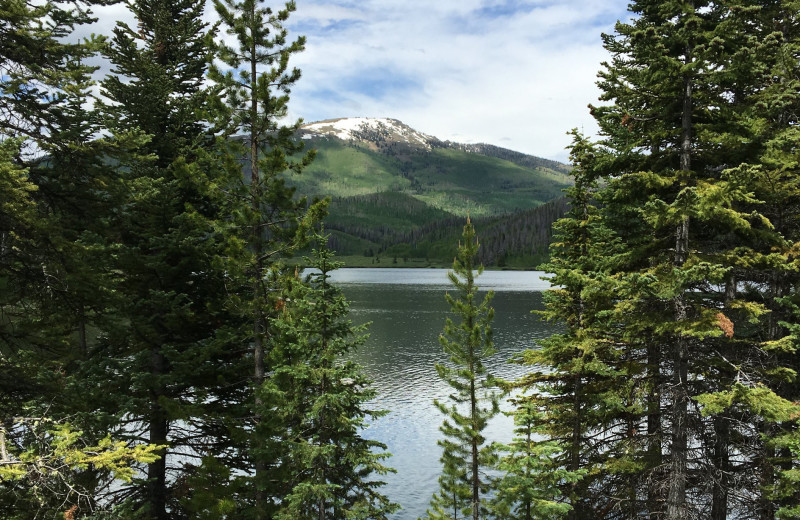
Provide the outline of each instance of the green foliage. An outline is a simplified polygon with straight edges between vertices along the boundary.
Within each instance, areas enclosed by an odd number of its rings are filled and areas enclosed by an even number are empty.
[[[286,426],[273,411],[281,405],[280,397],[263,384],[279,363],[270,351],[279,347],[273,340],[274,328],[282,303],[278,298],[292,284],[282,265],[282,258],[292,255],[307,242],[310,231],[325,211],[324,201],[307,205],[305,198],[294,197],[294,189],[287,184],[284,173],[300,174],[314,159],[314,152],[302,153],[303,143],[294,138],[301,121],[286,127],[279,122],[286,115],[291,87],[300,78],[300,70],[289,68],[290,57],[304,48],[304,37],[290,42],[284,25],[295,8],[294,2],[287,2],[282,9],[274,11],[259,0],[224,0],[213,3],[223,28],[231,38],[214,45],[218,62],[210,67],[209,76],[215,83],[220,104],[216,108],[216,120],[223,134],[228,137],[233,157],[246,159],[247,167],[241,169],[241,177],[231,190],[234,208],[233,219],[238,231],[227,272],[230,277],[231,308],[239,320],[239,342],[252,350],[247,359],[253,364],[246,398],[238,401],[249,408],[248,420],[238,423],[238,435],[249,440],[243,450],[245,469],[254,471],[246,480],[248,497],[241,504],[242,516],[273,517],[284,502],[291,482],[285,478],[289,469],[282,461],[288,440]],[[243,139],[232,137],[236,133],[244,134]],[[227,67],[224,71],[217,66],[221,63]]]
[[[111,103],[103,106],[106,124],[119,136],[133,129],[145,136],[134,150],[116,150],[113,155],[122,187],[117,210],[108,213],[113,246],[108,253],[114,278],[110,304],[114,310],[114,320],[103,325],[97,346],[81,369],[94,398],[86,411],[103,418],[120,436],[161,446],[160,458],[147,464],[144,477],[118,488],[113,504],[124,502],[130,516],[166,519],[182,498],[196,466],[177,453],[206,454],[212,446],[217,455],[236,467],[232,418],[246,415],[239,400],[246,383],[240,379],[244,364],[235,336],[236,316],[228,306],[229,260],[237,245],[229,217],[236,209],[222,188],[230,189],[238,180],[226,157],[227,145],[212,134],[210,112],[215,97],[204,82],[214,32],[202,19],[204,2],[196,0],[141,0],[129,4],[137,23],[134,27],[119,22],[105,52],[115,68],[101,85]]]
[[[479,301],[475,279],[484,269],[473,264],[479,247],[473,226],[468,218],[452,269],[448,274],[457,296],[445,294],[453,315],[459,319],[458,324],[449,317],[439,339],[449,363],[436,364],[437,374],[454,390],[447,402],[434,401],[435,405],[445,416],[441,429],[444,438],[437,443],[441,446],[443,470],[439,480],[439,490],[433,497],[426,518],[448,518],[471,517],[476,520],[488,514],[486,495],[494,488],[494,480],[485,473],[496,464],[496,446],[487,443],[483,433],[489,420],[499,413],[499,401],[501,393],[494,378],[486,370],[483,361],[496,352],[493,344],[491,324],[494,312],[490,304],[494,293],[490,291]]]
[[[571,518],[594,518],[612,513],[627,517],[639,515],[675,520],[699,515],[722,520],[732,511],[745,510],[769,519],[790,495],[774,496],[777,468],[790,471],[794,463],[773,441],[794,430],[791,420],[798,395],[791,325],[798,272],[789,252],[797,240],[796,190],[785,174],[796,164],[779,135],[796,125],[786,111],[769,112],[773,89],[783,92],[789,105],[797,98],[782,89],[796,74],[796,65],[775,67],[778,49],[789,50],[797,38],[796,20],[788,3],[638,2],[630,4],[631,17],[603,39],[612,56],[600,73],[603,106],[591,108],[601,128],[601,141],[595,145],[576,135],[572,148],[577,184],[569,192],[571,211],[558,225],[550,266],[556,288],[549,293],[545,318],[565,324],[565,332],[544,342],[542,351],[526,353],[521,360],[542,367],[520,382],[538,388],[544,433],[566,451],[552,459],[556,468],[589,470],[583,480],[563,489],[574,507]],[[691,456],[700,450],[708,456],[703,463]],[[773,145],[784,150],[772,155]]]
[[[456,251],[455,245],[462,232],[462,219],[432,208],[406,194],[391,192],[332,200],[326,223],[333,230],[330,245],[340,255],[357,255],[371,249],[373,254],[432,261],[437,265],[449,266]],[[560,198],[529,210],[520,211],[509,215],[485,217],[472,220],[482,239],[482,246],[478,253],[478,260],[486,266],[532,268],[547,260],[552,225],[565,211],[566,201]]]
[[[565,216],[555,223],[550,262],[543,267],[551,273],[550,282],[554,287],[545,294],[545,309],[541,314],[543,319],[564,325],[564,331],[540,342],[541,348],[525,352],[514,361],[533,367],[531,371],[513,385],[526,391],[526,395],[518,399],[516,412],[532,432],[543,436],[542,448],[550,457],[535,459],[537,469],[525,477],[540,482],[530,490],[537,493],[523,505],[532,507],[532,499],[555,501],[561,496],[559,508],[563,511],[565,503],[571,505],[573,518],[591,517],[594,511],[602,507],[602,499],[591,491],[611,473],[631,462],[630,458],[612,459],[602,446],[604,440],[593,435],[593,431],[605,428],[619,420],[620,415],[636,410],[630,398],[636,383],[632,377],[635,367],[613,342],[608,327],[618,284],[604,271],[618,251],[613,235],[603,224],[596,203],[599,187],[598,177],[593,160],[598,151],[585,138],[573,130],[572,150],[574,186],[567,190],[569,208]],[[548,475],[565,475],[557,487],[540,487],[547,482]]]
[[[797,405],[776,394],[775,391],[762,384],[750,386],[737,382],[728,390],[711,394],[705,394],[699,395],[694,398],[702,407],[703,415],[719,414],[736,405],[742,406],[771,422],[787,422],[800,411]]]
[[[569,178],[565,173],[534,166],[521,166],[507,160],[453,148],[415,149],[406,153],[388,154],[373,150],[358,144],[347,144],[337,139],[315,138],[309,141],[317,151],[319,157],[306,171],[307,175],[290,181],[303,194],[342,198],[389,192],[400,192],[423,202],[431,208],[464,218],[469,214],[476,217],[496,215],[534,207],[559,197],[562,189],[568,186]]]
[[[800,505],[797,499],[797,490],[800,485],[800,469],[796,465],[793,465],[780,471],[780,480],[775,492],[775,496],[783,501],[782,505],[776,512],[776,518],[785,519],[793,519],[800,518]],[[800,456],[800,439],[798,438],[797,429],[791,434],[778,440],[778,445],[782,448],[788,451],[788,457],[795,460]]]
[[[565,174],[523,161],[519,165],[497,156],[503,153],[488,154],[452,147],[425,149],[390,144],[375,150],[362,143],[345,143],[336,138],[316,137],[308,141],[318,154],[302,176],[286,175],[288,182],[306,196],[331,196],[333,200],[326,223],[329,229],[372,242],[372,247],[382,251],[392,248],[412,248],[407,252],[392,250],[386,254],[435,259],[448,265],[455,251],[452,245],[460,234],[462,218],[469,214],[484,237],[481,260],[486,265],[497,265],[507,260],[529,269],[545,260],[551,220],[529,225],[531,211],[559,197],[570,180]],[[340,255],[358,255],[363,249],[352,238],[340,239],[330,244]],[[491,236],[482,230],[492,228]],[[525,226],[519,226],[519,221],[525,221]]]
[[[129,483],[135,474],[131,463],[151,463],[159,457],[155,452],[165,447],[153,445],[138,445],[131,447],[123,441],[113,441],[108,435],[95,446],[83,446],[82,431],[74,430],[71,425],[64,423],[54,423],[45,419],[21,419],[14,427],[28,428],[29,433],[35,440],[25,451],[17,452],[6,445],[6,433],[4,429],[0,438],[2,451],[4,455],[0,469],[0,481],[23,480],[38,490],[48,487],[47,480],[69,482],[75,477],[69,474],[91,467],[103,472],[110,472],[115,478]],[[62,498],[69,500],[68,496]]]
[[[242,478],[233,478],[233,468],[223,460],[213,455],[205,455],[202,461],[186,479],[186,483],[191,492],[181,498],[180,508],[189,518],[201,520],[221,520],[229,518],[237,518],[241,513],[241,506],[239,502],[246,499],[246,489]]]
[[[47,418],[16,418],[10,430],[0,427],[0,483],[7,492],[17,492],[29,501],[30,514],[71,503],[86,506],[94,500],[94,490],[82,486],[80,474],[91,468],[93,472],[109,475],[112,481],[130,482],[135,475],[134,465],[151,463],[159,458],[157,452],[165,446],[139,444],[131,446],[124,441],[112,440],[110,436],[103,437],[96,445],[87,445],[83,431],[75,430],[69,423],[59,423]]]
[[[364,343],[363,328],[353,326],[347,318],[348,306],[340,290],[329,283],[330,273],[339,266],[325,245],[327,237],[317,233],[313,238],[316,247],[306,263],[313,270],[302,283],[296,282],[286,296],[283,314],[273,323],[276,330],[275,346],[271,352],[270,366],[274,367],[272,375],[264,384],[265,402],[270,402],[272,419],[285,427],[280,448],[286,451],[281,463],[285,466],[284,477],[289,486],[275,517],[283,519],[317,519],[324,518],[383,519],[400,507],[379,492],[383,482],[374,478],[392,470],[381,462],[388,457],[382,443],[365,439],[360,434],[368,420],[381,416],[386,412],[369,409],[367,403],[376,396],[360,366],[344,357]]]
[[[90,349],[89,331],[108,318],[108,224],[110,209],[118,203],[116,175],[106,161],[112,139],[98,139],[99,119],[90,106],[91,75],[97,68],[89,65],[104,40],[94,36],[77,43],[72,33],[93,20],[89,2],[36,4],[11,1],[0,4],[2,23],[0,42],[0,142],[0,316],[0,429],[3,433],[4,470],[11,468],[19,478],[3,479],[0,497],[0,517],[19,518],[53,514],[70,507],[95,508],[96,492],[115,476],[130,477],[129,464],[154,460],[145,447],[130,449],[131,444],[111,443],[107,430],[100,430],[94,418],[83,414],[83,405],[92,395],[82,383],[80,368]],[[42,422],[35,428],[25,422],[24,417],[46,417],[58,426],[49,433]]]
[[[513,414],[515,426],[515,437],[511,444],[498,447],[502,455],[497,467],[503,473],[497,484],[497,491],[492,500],[492,514],[497,518],[512,520],[552,519],[563,518],[573,507],[562,500],[562,488],[579,480],[587,472],[585,468],[573,472],[553,466],[553,461],[564,452],[564,447],[557,442],[538,439],[537,430],[541,429],[542,418],[536,402],[523,395],[510,401],[516,406]]]

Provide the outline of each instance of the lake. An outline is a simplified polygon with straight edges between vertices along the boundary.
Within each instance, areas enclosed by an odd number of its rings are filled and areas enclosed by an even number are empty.
[[[393,500],[404,507],[391,518],[398,520],[413,520],[424,514],[432,495],[437,489],[437,480],[440,470],[439,427],[444,416],[433,406],[433,399],[445,399],[451,389],[438,378],[433,364],[447,360],[437,339],[450,312],[443,295],[451,287],[444,269],[387,269],[341,269],[332,273],[332,281],[341,288],[351,303],[351,320],[357,324],[370,322],[368,343],[353,356],[371,377],[379,394],[373,407],[390,411],[387,415],[376,420],[365,429],[364,436],[385,443],[393,455],[387,463],[398,472],[386,476],[387,485],[382,490]],[[512,355],[535,346],[536,341],[553,333],[553,327],[530,313],[535,309],[542,309],[542,292],[550,285],[539,278],[545,273],[535,271],[486,271],[475,281],[482,291],[495,290],[494,340],[498,353],[486,362],[488,370],[499,378],[513,379],[523,374],[526,368],[507,362]],[[499,415],[488,426],[487,438],[507,443],[512,438],[513,420]]]

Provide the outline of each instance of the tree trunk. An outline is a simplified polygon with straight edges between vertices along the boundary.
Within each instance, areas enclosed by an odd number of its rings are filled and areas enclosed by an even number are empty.
[[[577,472],[581,467],[582,434],[583,412],[582,406],[583,376],[578,373],[573,390],[573,401],[574,415],[569,450],[570,462],[569,471]],[[581,500],[579,491],[580,481],[569,484],[570,493],[568,497],[571,502],[572,507],[567,516],[568,520],[575,520],[582,518],[581,507]],[[583,330],[584,326],[585,303],[581,291],[578,291],[577,302],[576,330]],[[588,245],[590,239],[587,226],[581,226],[581,256],[585,258],[589,256]],[[584,196],[582,206],[582,220],[585,224],[589,219],[588,196]]]
[[[714,453],[714,480],[712,494],[712,506],[710,520],[726,520],[728,511],[728,492],[729,448],[729,426],[727,418],[721,415],[714,417],[713,423],[715,436]]]
[[[688,418],[688,338],[679,332],[673,347],[672,436],[669,473],[669,491],[667,499],[666,520],[683,520],[687,517],[686,504]],[[683,89],[680,154],[680,169],[684,172],[691,171],[691,161],[693,92],[692,79],[687,73],[683,78]],[[689,250],[689,216],[685,215],[677,225],[674,266],[679,269],[687,261]],[[674,300],[674,317],[676,324],[686,320],[688,316],[688,304],[685,296],[682,292]],[[685,58],[687,66],[692,62],[692,51],[691,44],[687,44]],[[693,10],[694,2],[690,0],[687,7]]]
[[[653,339],[648,337],[647,352],[647,359],[651,388],[648,398],[647,431],[647,449],[648,467],[651,472],[651,477],[647,486],[647,505],[650,520],[655,520],[659,519],[664,497],[663,490],[661,482],[653,472],[660,470],[662,463],[661,424],[661,352],[659,347]]]
[[[251,32],[250,65],[251,80],[250,85],[250,124],[251,206],[255,220],[252,227],[253,254],[255,261],[253,277],[253,349],[254,371],[254,420],[257,426],[262,422],[262,410],[263,404],[258,392],[264,381],[265,376],[264,351],[264,338],[266,331],[266,325],[261,298],[264,269],[262,257],[263,253],[261,230],[260,205],[261,207],[260,179],[258,162],[259,150],[259,137],[256,125],[258,114],[258,100],[256,95],[257,79],[257,53],[255,36]],[[266,467],[262,453],[255,458],[255,506],[259,519],[265,515],[266,497],[264,482]],[[256,439],[257,446],[262,449],[263,445],[262,439]],[[255,11],[255,2],[252,7]]]
[[[580,459],[582,435],[582,426],[581,422],[582,416],[581,395],[583,378],[578,376],[575,383],[573,399],[574,417],[569,448],[570,452],[569,454],[570,460],[569,470],[574,472],[580,469]],[[569,485],[570,492],[568,497],[571,502],[573,507],[569,512],[567,516],[568,520],[576,520],[581,517],[580,510],[579,482],[574,482]]]
[[[757,501],[758,520],[775,520],[776,504],[770,496],[770,490],[775,484],[776,469],[773,461],[776,456],[775,449],[768,446],[766,442],[761,440],[761,453],[757,460],[759,475],[759,482],[760,494]],[[782,313],[777,306],[773,306],[768,316],[768,325],[767,335],[768,339],[773,341],[782,337],[787,332],[779,323],[784,320],[790,321]],[[770,300],[774,301],[785,296],[789,290],[785,279],[778,273],[773,273],[770,282]],[[759,431],[761,439],[773,439],[776,432],[776,425],[761,421],[759,425]]]
[[[714,434],[713,471],[712,507],[710,520],[727,520],[729,493],[730,484],[728,480],[730,468],[730,434],[729,430],[730,424],[728,417],[722,414],[713,417]],[[730,273],[726,282],[724,300],[726,307],[736,298],[736,286],[737,282],[735,274]]]
[[[533,439],[532,438],[532,425],[531,421],[527,421],[526,438],[526,450],[528,455],[530,456],[532,452]],[[525,502],[525,520],[533,520],[532,513],[532,502],[529,497]],[[526,470],[525,475],[527,479],[530,479],[532,475],[529,464],[526,464]]]
[[[167,518],[166,507],[166,453],[163,449],[159,454],[161,458],[148,464],[147,472],[148,482],[148,494],[147,501],[149,506],[148,517],[157,520],[163,520]],[[149,426],[149,444],[163,445],[167,443],[168,429],[168,423],[165,411],[158,399],[165,394],[160,382],[151,392],[150,399],[150,413],[148,418]],[[166,360],[161,352],[154,347],[151,351],[151,374],[157,381],[165,372]]]
[[[479,520],[480,510],[479,483],[480,483],[479,470],[479,463],[478,440],[474,435],[471,440],[472,462],[472,514],[473,520]],[[471,365],[470,370],[472,374],[472,378],[470,382],[471,416],[474,424],[474,419],[477,415],[477,398],[475,384],[474,368]]]
[[[686,516],[687,445],[688,433],[688,339],[679,332],[673,346],[672,425],[669,474],[669,491],[667,499],[667,520],[684,520]],[[685,262],[688,251],[689,217],[684,217],[677,229],[675,265],[679,267]],[[681,294],[674,301],[674,317],[676,324],[686,320],[688,315],[688,307],[685,296]]]
[[[775,456],[774,449],[772,449],[762,441],[763,445],[760,459],[758,463],[760,491],[756,506],[757,508],[758,520],[775,520],[775,510],[774,503],[770,496],[770,489],[775,483],[775,469],[771,459]],[[759,426],[760,436],[766,439],[772,438],[774,433],[767,422],[761,421]]]

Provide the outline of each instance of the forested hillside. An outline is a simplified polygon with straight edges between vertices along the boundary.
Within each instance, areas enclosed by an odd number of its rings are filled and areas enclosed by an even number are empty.
[[[331,217],[326,220],[327,229],[333,232],[330,241],[331,248],[345,255],[361,255],[371,259],[383,257],[394,265],[401,259],[400,267],[411,258],[447,265],[456,252],[456,246],[462,231],[464,218],[434,209],[418,200],[398,192],[388,192],[379,194],[333,199],[330,206]],[[480,261],[486,266],[528,268],[535,266],[547,260],[553,223],[566,213],[567,201],[562,197],[532,209],[496,216],[488,216],[472,219],[480,236],[482,246],[478,253]]]
[[[567,174],[569,168],[559,163],[487,145],[463,145],[447,142],[422,134],[395,120],[353,118],[305,125],[302,130],[303,139],[316,151],[315,161],[299,176],[289,176],[286,181],[305,196],[333,196],[325,226],[334,231],[330,246],[341,255],[354,256],[415,258],[440,265],[449,265],[463,220],[468,214],[474,218],[484,242],[482,257],[490,266],[512,265],[531,268],[547,258],[547,238],[553,221],[562,215],[545,210],[532,220],[530,210],[563,196],[563,191],[571,182]],[[521,218],[542,226],[523,239],[513,239],[484,235],[483,228],[499,229],[502,219],[508,219],[507,229],[514,229]],[[347,262],[364,264],[357,259],[349,258]]]

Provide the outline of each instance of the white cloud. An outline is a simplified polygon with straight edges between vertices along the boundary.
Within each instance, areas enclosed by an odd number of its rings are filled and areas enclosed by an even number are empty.
[[[596,74],[607,55],[601,44],[600,32],[612,32],[615,20],[626,17],[626,2],[599,0],[334,0],[297,0],[297,11],[289,17],[290,37],[307,36],[307,50],[293,58],[292,64],[302,69],[303,76],[293,90],[289,115],[309,121],[348,116],[389,117],[400,119],[418,130],[445,139],[469,142],[486,142],[545,157],[566,160],[567,131],[575,126],[590,134],[597,131],[585,105],[597,101]],[[133,23],[123,4],[95,8],[100,21],[90,30],[107,35],[119,19]],[[208,3],[205,19],[214,19],[213,7]],[[281,0],[269,1],[276,9],[282,6]]]
[[[591,134],[596,128],[585,106],[598,98],[595,80],[601,62],[608,57],[601,45],[600,33],[612,31],[615,20],[626,16],[624,3],[583,0],[546,1],[456,0],[433,2],[426,0],[362,0],[358,2],[315,0],[298,0],[298,9],[289,25],[308,36],[307,50],[294,61],[304,72],[292,95],[292,114],[310,120],[350,116],[396,117],[421,131],[444,139],[487,142],[546,157],[566,159],[567,131],[576,126]]]

